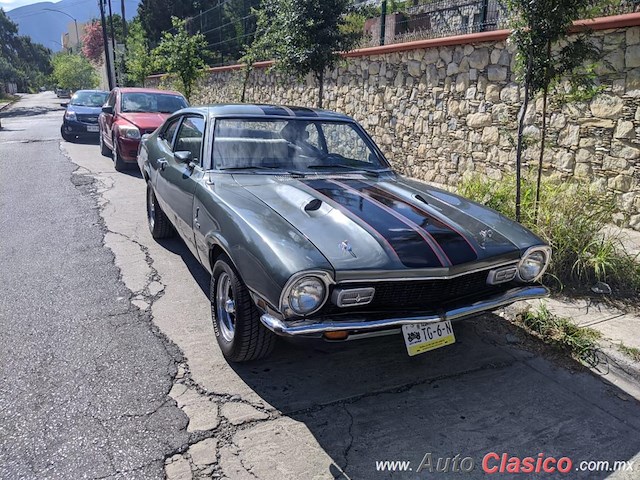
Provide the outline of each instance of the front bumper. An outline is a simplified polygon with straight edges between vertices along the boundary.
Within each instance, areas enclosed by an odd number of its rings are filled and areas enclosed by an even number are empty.
[[[99,134],[99,129],[98,124],[93,124],[76,121],[71,121],[65,120],[63,124],[63,129],[65,133],[69,135],[84,136],[93,136],[97,137]]]
[[[337,331],[355,331],[364,332],[374,330],[391,329],[406,324],[426,324],[439,322],[445,320],[455,321],[474,316],[503,307],[518,301],[543,298],[549,296],[549,290],[545,287],[538,285],[513,288],[497,295],[467,305],[436,313],[421,315],[412,315],[374,320],[355,315],[350,320],[335,321],[328,319],[316,320],[312,318],[287,322],[268,314],[263,314],[260,321],[271,331],[281,336],[291,337],[301,335],[318,336],[326,332]]]

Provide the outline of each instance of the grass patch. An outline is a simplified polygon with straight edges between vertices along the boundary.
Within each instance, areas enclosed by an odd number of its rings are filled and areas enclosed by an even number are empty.
[[[526,176],[522,185],[522,223],[553,247],[552,262],[545,279],[545,284],[560,289],[569,286],[581,289],[589,288],[599,281],[607,283],[618,297],[634,299],[640,295],[640,262],[637,256],[633,256],[626,252],[619,238],[614,235],[603,233],[605,227],[611,223],[616,204],[613,197],[597,190],[590,184],[546,179],[542,182],[538,218],[534,219],[535,184],[532,176]],[[515,176],[507,176],[498,181],[476,176],[462,181],[458,190],[461,195],[493,208],[509,218],[515,218]]]
[[[568,353],[577,360],[588,365],[595,365],[597,361],[598,341],[602,336],[599,331],[586,327],[579,327],[570,320],[555,315],[550,312],[544,303],[536,310],[531,310],[522,314],[516,319],[516,323],[530,333],[544,341],[544,342]]]
[[[626,355],[632,359],[637,362],[640,362],[640,349],[639,349],[635,347],[631,347],[627,346],[622,343],[620,343],[617,347],[619,351]]]

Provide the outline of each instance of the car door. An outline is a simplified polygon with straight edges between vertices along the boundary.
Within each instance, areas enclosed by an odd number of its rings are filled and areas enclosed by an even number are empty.
[[[206,123],[203,116],[196,114],[185,114],[179,123],[178,129],[172,144],[165,143],[164,156],[165,163],[161,161],[157,173],[156,193],[167,206],[164,210],[193,254],[197,257],[193,228],[193,204],[194,194],[198,181],[202,180],[203,170],[202,165],[204,132]]]
[[[100,115],[101,127],[101,133],[103,141],[109,148],[113,149],[112,138],[112,127],[115,119],[116,113],[116,105],[118,94],[118,90],[112,90],[104,106],[106,107],[110,107],[113,109],[113,113],[108,113],[103,111]]]

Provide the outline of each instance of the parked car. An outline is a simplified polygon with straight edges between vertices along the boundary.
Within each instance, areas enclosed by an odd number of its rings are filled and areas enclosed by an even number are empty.
[[[153,132],[171,113],[188,106],[187,100],[178,92],[151,89],[131,88],[116,88],[111,91],[99,117],[99,126],[100,132],[99,136],[101,155],[113,157],[115,169],[122,172],[130,165],[135,165],[141,135]]]
[[[67,141],[71,141],[78,137],[98,137],[99,132],[98,119],[102,106],[110,93],[98,90],[78,90],[71,98],[69,102],[60,103],[65,109],[61,130],[61,136]]]
[[[547,268],[551,253],[549,246],[527,229],[484,206],[394,172],[387,160],[364,129],[350,117],[328,111],[261,105],[220,105],[182,110],[169,117],[159,129],[143,138],[137,162],[147,184],[147,217],[152,236],[158,240],[177,232],[197,259],[211,274],[210,297],[215,334],[222,352],[231,362],[261,359],[272,351],[276,337],[317,337],[332,341],[402,333],[410,356],[455,342],[451,323],[519,301],[547,296],[549,290],[537,283]]]
[[[69,98],[71,97],[71,93],[69,89],[56,88],[55,92],[57,97],[60,98]]]

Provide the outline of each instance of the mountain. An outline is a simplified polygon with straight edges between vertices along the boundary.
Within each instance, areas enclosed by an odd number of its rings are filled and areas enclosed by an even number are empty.
[[[52,9],[59,10],[75,18],[79,24],[86,22],[94,18],[100,18],[100,12],[97,0],[62,0],[58,2],[41,2],[16,8],[7,12],[7,16],[19,26],[19,34],[31,36],[32,41],[40,43],[54,51],[61,51],[61,36],[68,31],[67,26],[74,21],[64,14],[46,9]],[[127,20],[131,20],[136,15],[139,0],[125,0],[125,12]],[[121,1],[117,0],[111,0],[113,12],[120,14]]]

